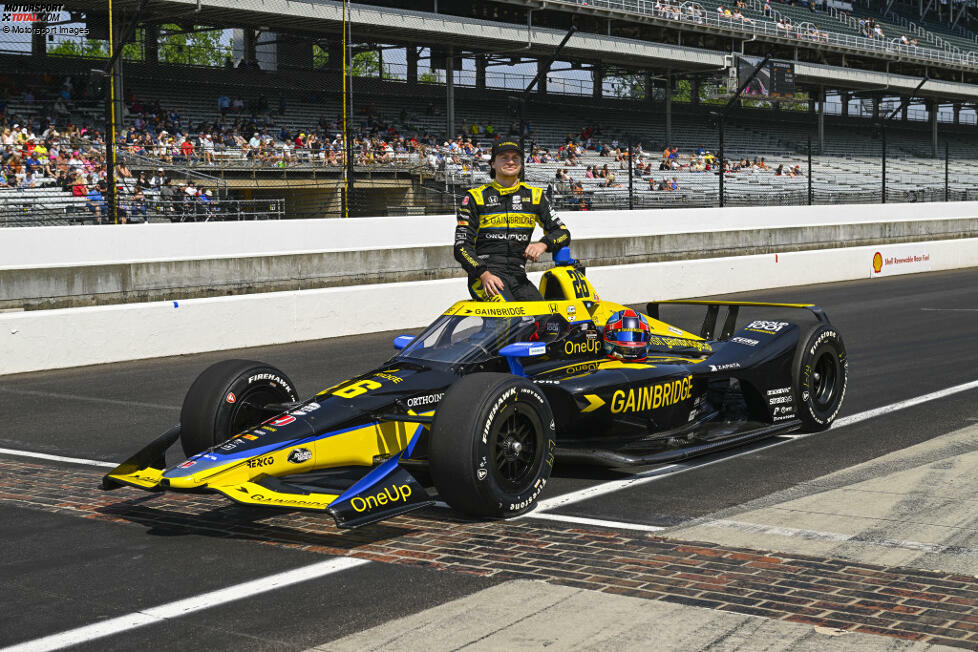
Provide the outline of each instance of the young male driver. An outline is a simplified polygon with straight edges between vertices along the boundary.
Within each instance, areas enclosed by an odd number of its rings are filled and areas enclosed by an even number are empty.
[[[570,234],[553,210],[541,189],[519,181],[524,155],[516,142],[504,141],[493,145],[490,161],[492,182],[469,190],[458,207],[454,251],[454,256],[468,274],[468,285],[471,296],[478,300],[488,300],[498,294],[507,300],[525,301],[542,300],[539,290],[526,278],[525,260],[536,261],[545,251],[554,252],[570,243]],[[544,235],[539,241],[531,242],[536,223],[542,227]]]

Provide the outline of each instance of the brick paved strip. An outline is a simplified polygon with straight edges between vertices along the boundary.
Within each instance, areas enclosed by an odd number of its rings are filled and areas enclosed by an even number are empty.
[[[126,487],[109,493],[99,490],[100,472],[83,469],[67,469],[34,462],[0,459],[0,501],[24,507],[179,533],[241,539],[320,554],[356,556],[364,559],[504,579],[535,579],[573,587],[689,605],[877,635],[978,650],[978,578],[933,571],[879,566],[849,561],[667,539],[633,531],[566,527],[555,521],[472,521],[446,509],[415,512],[353,531],[336,529],[328,515],[263,509],[234,504],[216,495],[167,493],[150,494]]]

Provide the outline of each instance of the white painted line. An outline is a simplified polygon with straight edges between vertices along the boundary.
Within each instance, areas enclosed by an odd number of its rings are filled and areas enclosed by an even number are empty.
[[[522,518],[535,518],[554,521],[574,523],[616,529],[625,529],[652,532],[657,532],[666,529],[666,527],[645,524],[597,519],[573,516],[542,513],[535,511],[523,516]]]
[[[818,540],[836,542],[847,542],[874,545],[883,547],[922,551],[922,552],[972,556],[978,556],[978,549],[954,545],[933,544],[915,541],[873,537],[860,534],[849,534],[811,530],[727,520],[715,520],[699,524],[695,523],[685,524],[680,527],[694,527],[698,525],[715,528],[731,529],[743,532],[767,535],[774,535],[811,540]]]
[[[30,396],[37,396],[49,398],[58,398],[68,400],[109,404],[130,407],[143,407],[162,410],[173,411],[178,411],[182,408],[178,405],[170,405],[121,399],[113,399],[75,394],[33,390],[17,389],[9,387],[0,386],[0,392]]]
[[[108,620],[0,649],[0,652],[39,652],[62,649],[147,625],[159,623],[197,611],[246,598],[262,593],[327,575],[369,563],[368,560],[345,557],[340,557],[261,578],[185,599],[146,609]]]
[[[612,481],[565,494],[539,502],[534,514],[538,515],[542,512],[548,511],[634,486],[638,486],[687,471],[700,468],[746,455],[801,439],[821,434],[817,433],[783,435],[772,438],[769,444],[702,463],[673,464],[643,472],[624,479]],[[879,416],[965,391],[978,388],[978,381],[972,381],[917,397],[860,413],[836,420],[829,431],[858,423]]]
[[[4,448],[0,448],[0,454],[10,455],[41,459],[78,464],[110,468],[114,468],[119,465],[116,463],[62,456],[30,451],[22,451]]]
[[[978,388],[978,381],[972,381],[917,397],[853,415],[836,420],[832,427],[833,429],[848,426],[872,418],[948,396],[973,389]]]
[[[536,509],[533,513],[537,514],[567,505],[621,490],[626,488],[643,484],[651,481],[689,468],[687,465],[671,464],[666,466],[642,472],[625,478],[587,487],[583,489],[540,501]]]
[[[962,312],[978,312],[978,308],[921,308],[922,311],[939,311]]]

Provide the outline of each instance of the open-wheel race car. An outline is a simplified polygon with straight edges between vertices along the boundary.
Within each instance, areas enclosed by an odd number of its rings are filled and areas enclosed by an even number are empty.
[[[639,318],[648,326],[647,359],[632,362],[608,357],[604,335],[608,319],[628,307],[601,299],[565,248],[555,256],[556,265],[544,273],[540,286],[544,302],[456,302],[419,335],[395,337],[396,354],[381,367],[328,388],[302,402],[285,372],[257,361],[227,360],[207,368],[191,386],[183,404],[179,423],[102,478],[105,489],[128,485],[153,490],[218,492],[240,503],[328,512],[341,527],[356,527],[433,503],[426,481],[429,477],[440,498],[462,513],[485,517],[513,516],[532,509],[545,487],[556,459],[613,467],[655,464],[688,458],[797,429],[812,431],[828,428],[840,410],[848,382],[844,340],[815,305],[704,301],[650,302]],[[663,304],[703,304],[706,318],[698,335],[659,321],[659,307]],[[736,327],[741,308],[795,309],[809,324],[764,317]],[[164,452],[179,440],[187,459],[167,468]]]

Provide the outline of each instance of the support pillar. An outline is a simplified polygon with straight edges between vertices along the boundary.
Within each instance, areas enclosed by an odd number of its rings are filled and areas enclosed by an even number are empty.
[[[940,104],[935,100],[930,100],[928,104],[930,127],[931,125],[931,142],[932,158],[938,158],[938,115]]]
[[[907,121],[909,118],[909,108],[910,102],[906,102],[903,106],[901,117],[901,121]],[[902,101],[905,98],[901,98]]]
[[[603,95],[603,71],[604,73],[603,65],[599,63],[595,63],[592,67],[592,81],[593,85],[592,92],[592,97],[595,99],[601,99]]]
[[[447,104],[446,111],[446,134],[449,139],[454,138],[455,132],[454,97],[454,47],[448,47],[446,55],[446,100]]]
[[[961,103],[953,103],[953,125],[960,125],[960,119]]]
[[[872,119],[877,122],[880,118],[880,98],[875,96],[872,100]]]
[[[841,113],[842,117],[849,117],[849,104],[851,97],[848,93],[843,93],[840,95],[841,103]]]
[[[485,90],[486,86],[487,55],[480,54],[475,56],[476,75],[475,82],[477,90]]]
[[[418,61],[419,57],[418,48],[413,45],[409,45],[406,49],[407,75],[407,83],[412,85],[417,84],[418,78]]]
[[[246,27],[243,31],[243,47],[244,51],[243,55],[246,62],[251,63],[257,62],[257,53],[256,51],[257,39],[255,30]],[[341,67],[341,59],[338,63]]]
[[[159,59],[159,40],[160,28],[158,24],[150,24],[145,26],[144,31],[144,54],[146,62],[152,64],[158,63]]]
[[[644,94],[644,98],[646,103],[650,104],[654,102],[655,93],[654,90],[655,87],[652,73],[647,72],[643,74]]]
[[[537,65],[538,74],[539,76],[537,84],[538,89],[537,91],[539,95],[547,95],[547,74],[549,70],[548,62],[543,60],[538,60]]]
[[[700,103],[700,79],[698,75],[693,75],[690,81],[691,87],[691,102],[694,106],[698,107]]]
[[[665,77],[665,140],[667,146],[671,146],[673,141],[672,130],[672,100],[673,90],[671,70],[667,70]]]
[[[47,28],[47,23],[43,21],[35,21],[29,25],[34,29],[31,36],[31,55],[34,57],[42,57],[46,56],[46,41],[45,28]]]

